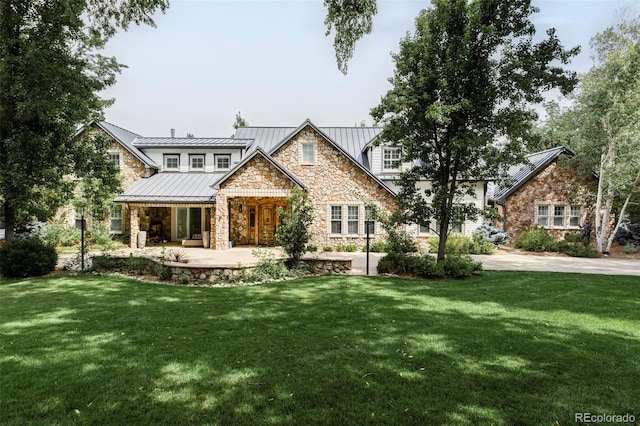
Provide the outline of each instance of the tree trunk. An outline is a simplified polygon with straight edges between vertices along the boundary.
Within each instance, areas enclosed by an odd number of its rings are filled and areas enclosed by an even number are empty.
[[[632,190],[637,186],[640,181],[640,171],[635,179],[633,184],[631,185],[631,189],[629,193],[626,198],[622,208],[619,214],[618,220],[616,221],[616,225],[614,229],[611,233],[608,239],[606,248],[606,252],[610,252],[615,236],[621,224],[624,219],[624,216],[632,195]]]
[[[15,232],[16,212],[14,208],[10,205],[8,201],[5,201],[4,205],[5,221],[5,242],[10,242],[14,240],[15,236]]]

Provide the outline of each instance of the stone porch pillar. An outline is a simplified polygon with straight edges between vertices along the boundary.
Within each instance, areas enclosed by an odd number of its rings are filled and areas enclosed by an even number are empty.
[[[216,215],[217,211],[214,205],[210,210],[210,244],[209,248],[213,250],[215,250],[217,246],[216,245],[217,240],[216,233],[217,235],[216,220]]]
[[[137,236],[139,232],[139,207],[131,207],[130,210],[130,248],[134,249],[137,248]]]
[[[216,197],[215,215],[211,215],[215,218],[215,247],[219,250],[224,250],[228,249],[229,241],[229,215],[227,202],[228,202],[227,195],[221,194],[221,190]]]

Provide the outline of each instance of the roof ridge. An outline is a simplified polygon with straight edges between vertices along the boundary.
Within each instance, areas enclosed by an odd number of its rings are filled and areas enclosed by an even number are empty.
[[[105,120],[103,120],[98,123],[108,124],[109,125],[125,131],[134,135],[138,137],[142,137],[141,135],[137,133],[112,123]]]

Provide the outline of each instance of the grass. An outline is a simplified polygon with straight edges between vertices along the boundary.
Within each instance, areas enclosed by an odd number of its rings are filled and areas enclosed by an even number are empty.
[[[29,280],[0,282],[0,424],[27,424],[338,424],[557,425],[574,424],[574,413],[633,414],[640,419],[640,278],[633,277],[521,272],[487,272],[466,281],[433,281],[364,277],[322,276],[252,287],[204,288],[153,285],[120,277],[60,276]]]

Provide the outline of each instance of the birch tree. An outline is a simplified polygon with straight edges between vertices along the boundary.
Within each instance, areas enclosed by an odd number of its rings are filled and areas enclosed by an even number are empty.
[[[591,42],[595,64],[582,80],[580,89],[576,96],[575,114],[577,127],[576,149],[581,167],[586,172],[597,171],[598,179],[594,226],[597,252],[610,252],[615,234],[624,219],[626,209],[640,186],[640,16],[620,16],[616,25],[595,36]],[[620,209],[614,214],[615,205]]]

